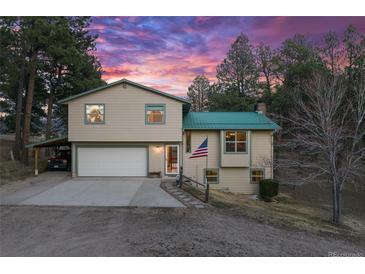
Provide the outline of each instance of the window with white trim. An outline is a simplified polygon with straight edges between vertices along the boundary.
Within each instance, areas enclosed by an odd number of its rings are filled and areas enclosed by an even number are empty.
[[[213,184],[218,184],[219,182],[219,169],[217,168],[208,168],[206,169],[205,170],[205,177],[208,183]]]
[[[156,105],[150,104],[152,105],[146,105],[145,112],[145,116],[146,124],[164,124],[165,122],[165,105]]]
[[[251,183],[258,183],[262,180],[264,179],[264,170],[262,169],[252,169],[251,172]]]
[[[105,107],[104,104],[86,104],[85,107],[85,123],[88,124],[102,124],[105,122],[104,115],[104,111]]]
[[[225,152],[228,153],[246,153],[247,151],[247,132],[245,131],[226,131],[225,134],[225,143],[224,141],[225,147]]]

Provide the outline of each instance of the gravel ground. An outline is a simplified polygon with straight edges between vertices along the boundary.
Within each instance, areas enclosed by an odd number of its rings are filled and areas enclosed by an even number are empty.
[[[342,239],[335,239],[329,236],[312,234],[305,232],[293,231],[261,223],[227,210],[213,208],[199,209],[163,209],[141,208],[70,207],[21,206],[0,206],[0,256],[7,256],[327,256],[328,252],[347,253],[365,256],[365,243]]]

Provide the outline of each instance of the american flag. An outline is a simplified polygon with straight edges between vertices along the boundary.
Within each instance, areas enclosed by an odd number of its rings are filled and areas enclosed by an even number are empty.
[[[208,138],[206,138],[203,142],[192,154],[189,158],[195,158],[204,157],[208,156]]]

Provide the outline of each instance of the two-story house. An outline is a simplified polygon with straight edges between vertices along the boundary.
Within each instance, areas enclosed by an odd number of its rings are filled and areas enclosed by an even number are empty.
[[[68,139],[72,147],[72,176],[147,176],[151,173],[159,173],[163,176],[177,176],[182,165],[185,175],[202,182],[208,180],[216,188],[222,188],[239,193],[257,193],[257,182],[263,178],[270,178],[274,175],[271,164],[273,157],[273,132],[279,127],[264,115],[257,112],[189,112],[190,102],[180,98],[124,79],[59,101],[68,106]],[[208,157],[190,158],[192,153],[208,137]]]

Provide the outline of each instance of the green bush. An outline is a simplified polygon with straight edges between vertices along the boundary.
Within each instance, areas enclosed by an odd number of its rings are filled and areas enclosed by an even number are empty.
[[[276,181],[272,179],[263,179],[265,180],[261,180],[259,184],[259,189],[260,195],[262,198],[266,198],[270,199],[278,195],[279,183]]]

